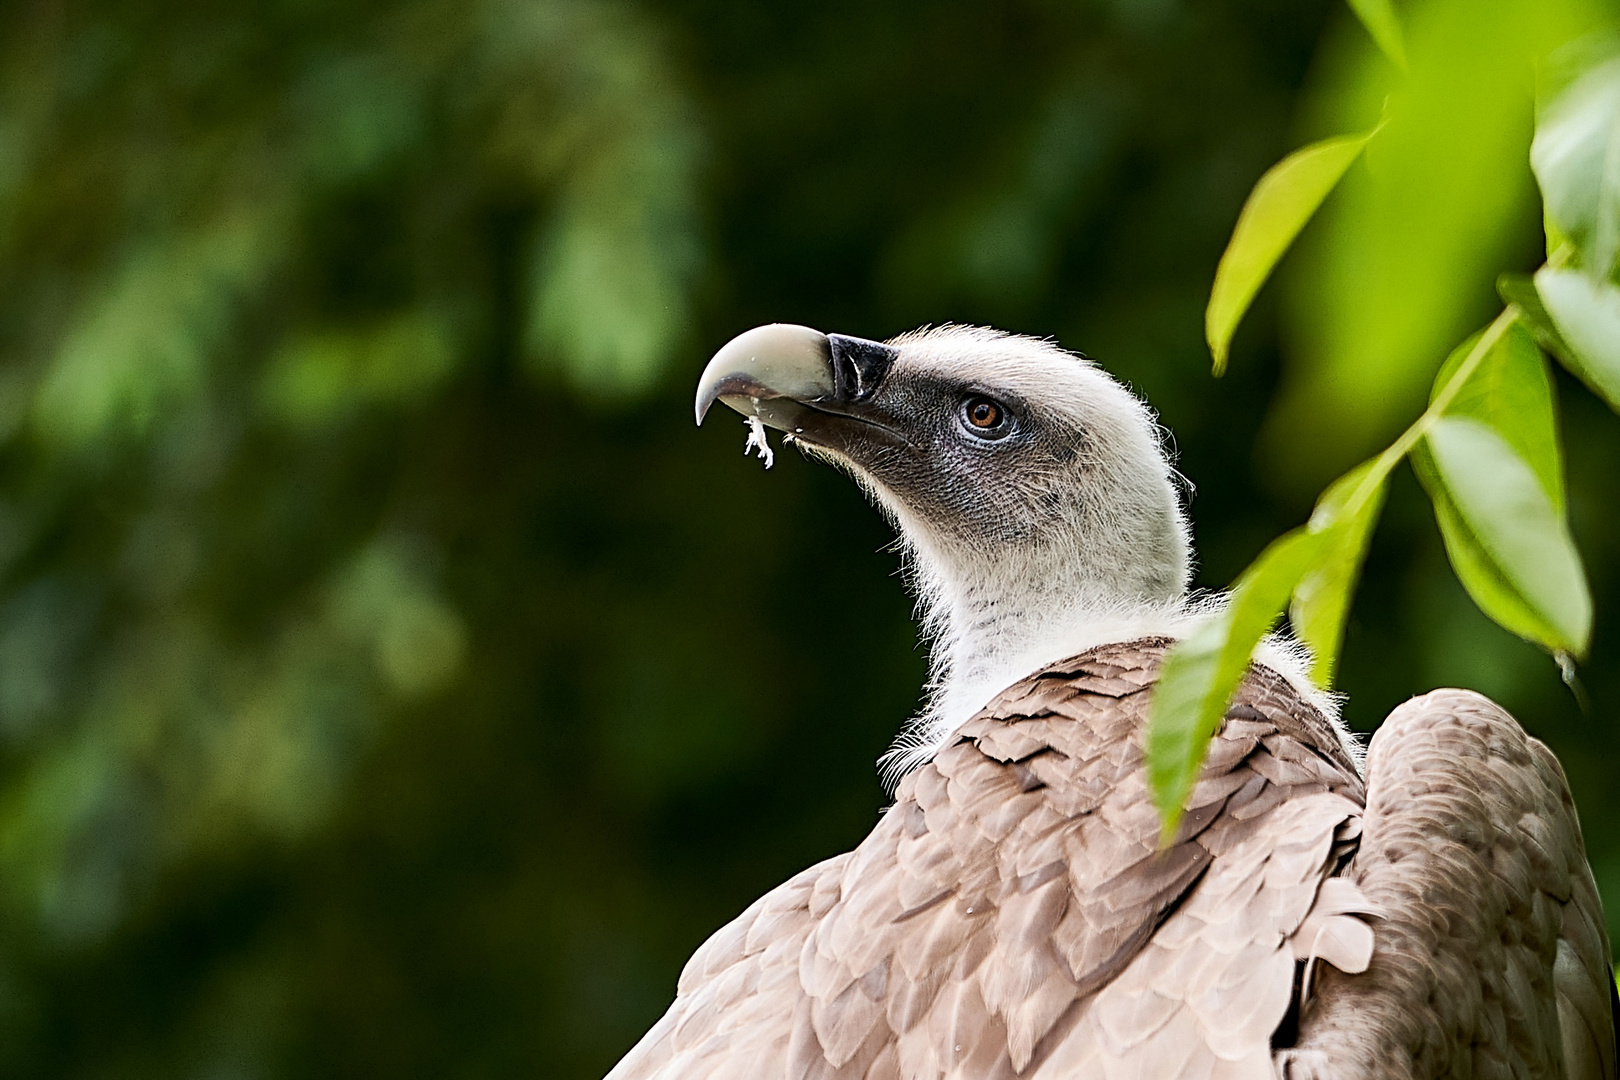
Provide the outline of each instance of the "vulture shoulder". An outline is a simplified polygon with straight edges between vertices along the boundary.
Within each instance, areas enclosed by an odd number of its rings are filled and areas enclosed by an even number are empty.
[[[892,807],[857,849],[811,868],[763,897],[701,947],[686,966],[672,1007],[610,1075],[611,1080],[897,1080],[1035,1077],[1273,1077],[1273,1035],[1291,1024],[1299,974],[1312,956],[1360,971],[1373,947],[1364,901],[1349,882],[1331,880],[1354,851],[1364,799],[1362,780],[1329,724],[1278,675],[1253,668],[1216,738],[1173,844],[1159,850],[1159,821],[1144,783],[1140,745],[1152,685],[1168,641],[1155,639],[1100,647],[1020,681],[973,718],[933,760],[904,778]]]
[[[690,958],[671,1008],[609,1076],[609,1080],[1069,1080],[1073,1078],[1184,1080],[1502,1077],[1590,1080],[1615,1077],[1613,989],[1604,924],[1566,783],[1553,755],[1481,696],[1442,690],[1397,709],[1371,744],[1368,789],[1330,724],[1278,674],[1253,667],[1212,744],[1174,843],[1160,850],[1158,819],[1145,786],[1139,745],[1164,639],[1101,646],[1016,683],[967,723],[935,759],[907,776],[878,826],[855,850],[813,866],[759,900]]]
[[[1443,689],[1410,701],[1393,712],[1373,738],[1367,762],[1369,793],[1361,846],[1346,874],[1381,912],[1372,962],[1367,972],[1349,977],[1327,970],[1301,1017],[1297,1046],[1282,1055],[1283,1074],[1291,1080],[1343,1078],[1518,1077],[1612,1080],[1616,1073],[1616,995],[1605,923],[1565,776],[1553,754],[1490,700],[1470,692]]]

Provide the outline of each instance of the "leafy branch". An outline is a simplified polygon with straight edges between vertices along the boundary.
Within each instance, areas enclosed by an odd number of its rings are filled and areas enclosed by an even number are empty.
[[[1501,626],[1551,652],[1568,678],[1591,641],[1592,607],[1585,573],[1567,527],[1557,415],[1543,349],[1620,411],[1620,291],[1612,277],[1620,247],[1620,59],[1589,67],[1542,109],[1530,155],[1545,201],[1549,259],[1532,278],[1505,276],[1498,285],[1506,305],[1488,326],[1462,343],[1439,368],[1426,409],[1382,452],[1343,475],[1322,493],[1308,522],[1273,541],[1234,583],[1227,606],[1173,648],[1164,663],[1146,739],[1147,769],[1167,837],[1173,832],[1208,745],[1258,646],[1286,611],[1293,633],[1311,650],[1315,680],[1330,686],[1351,602],[1391,472],[1408,459],[1430,499],[1452,569],[1478,607]],[[1216,376],[1224,371],[1235,329],[1275,265],[1383,125],[1363,134],[1328,139],[1295,152],[1264,174],[1247,200],[1218,269],[1205,318]],[[1389,5],[1358,0],[1351,3],[1387,55],[1404,69],[1406,53]]]

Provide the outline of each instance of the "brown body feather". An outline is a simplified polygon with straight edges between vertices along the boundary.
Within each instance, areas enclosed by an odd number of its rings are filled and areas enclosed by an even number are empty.
[[[1608,1012],[1607,939],[1563,776],[1548,752],[1476,695],[1432,696],[1396,715],[1370,757],[1371,798],[1331,724],[1270,670],[1253,668],[1218,733],[1174,843],[1160,851],[1158,819],[1145,786],[1140,747],[1152,682],[1168,642],[1155,639],[1099,647],[1015,684],[966,724],[934,760],[905,777],[892,808],[858,849],[816,865],[766,895],[699,949],[683,972],[674,1006],[615,1069],[608,1080],[893,1080],[1092,1077],[1121,1078],[1321,1077],[1564,1076],[1557,1062],[1570,1057],[1569,1080],[1614,1076],[1614,1028]],[[1481,1046],[1463,1068],[1458,1043]]]
[[[1367,764],[1371,787],[1364,836],[1353,870],[1355,880],[1386,916],[1377,927],[1377,950],[1369,971],[1354,977],[1324,976],[1317,1005],[1303,1014],[1298,1047],[1285,1061],[1290,1080],[1455,1077],[1567,1077],[1571,1080],[1608,1080],[1616,1075],[1615,997],[1604,919],[1564,774],[1550,750],[1526,734],[1507,712],[1476,693],[1444,689],[1410,701],[1391,714],[1373,740]]]

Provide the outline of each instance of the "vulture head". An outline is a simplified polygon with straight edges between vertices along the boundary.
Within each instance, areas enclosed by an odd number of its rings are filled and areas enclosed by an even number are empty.
[[[695,406],[699,423],[716,400],[779,432],[809,455],[847,470],[897,525],[934,645],[931,707],[900,753],[900,766],[916,760],[1002,688],[1030,671],[1104,641],[1168,632],[1185,613],[1190,561],[1187,521],[1153,414],[1128,389],[1087,359],[1040,340],[985,329],[953,326],[916,331],[882,343],[789,324],[772,324],[741,333],[716,354],[701,377]]]

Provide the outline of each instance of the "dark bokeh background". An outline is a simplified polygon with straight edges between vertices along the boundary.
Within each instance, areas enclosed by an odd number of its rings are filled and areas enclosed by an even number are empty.
[[[1534,266],[1541,235],[1526,167],[1530,93],[1517,83],[1497,95],[1466,65],[1439,66],[1445,106],[1503,135],[1495,171],[1462,161],[1470,187],[1397,202],[1454,213],[1422,239],[1417,280],[1443,283],[1448,299],[1336,271],[1336,251],[1377,244],[1374,180],[1357,176],[1240,334],[1231,375],[1211,380],[1200,320],[1215,264],[1247,189],[1267,165],[1304,139],[1366,121],[1393,75],[1345,9],[1326,0],[946,0],[811,4],[691,0],[186,1],[0,4],[0,917],[0,1073],[15,1077],[598,1077],[667,1005],[681,962],[707,934],[784,876],[859,841],[885,802],[872,764],[917,702],[925,665],[886,530],[846,480],[785,453],[770,474],[745,458],[735,417],[692,428],[689,389],[710,351],[740,329],[776,319],[879,338],[927,321],[977,321],[1056,338],[1101,359],[1160,409],[1192,482],[1202,586],[1221,587],[1274,535],[1304,519],[1314,490],[1400,424],[1444,353],[1427,340],[1400,376],[1311,380],[1323,343],[1363,343],[1351,297],[1389,306],[1416,295],[1447,342],[1491,317],[1494,272]],[[1555,747],[1569,770],[1602,887],[1620,898],[1618,418],[1563,379],[1573,524],[1593,578],[1599,618],[1583,716],[1548,659],[1485,622],[1450,576],[1424,499],[1406,473],[1396,482],[1351,624],[1341,686],[1363,730],[1405,696],[1450,682],[1491,692]],[[1412,4],[1415,72],[1428,41],[1498,71],[1490,50],[1446,21],[1530,10],[1509,0]]]

